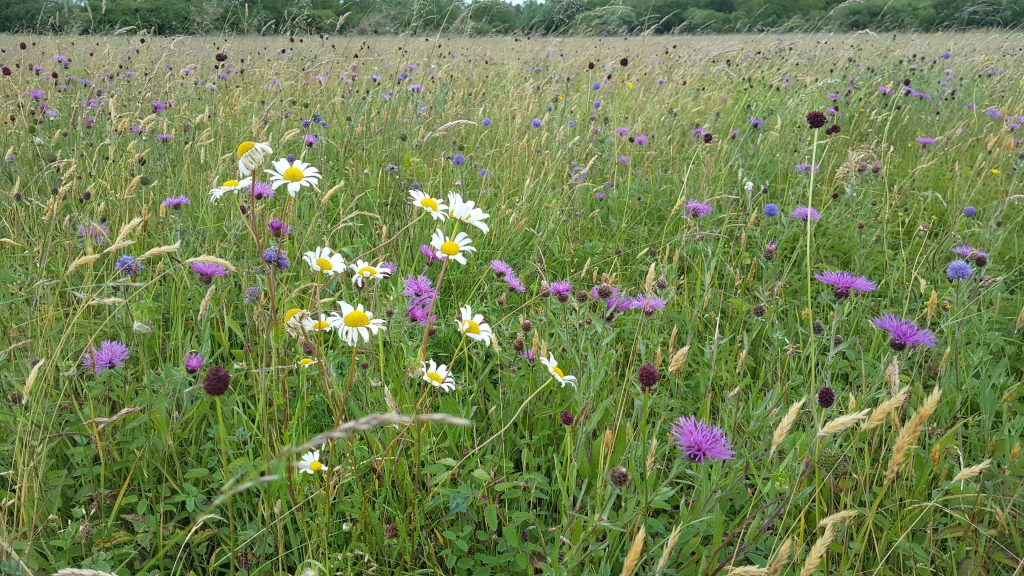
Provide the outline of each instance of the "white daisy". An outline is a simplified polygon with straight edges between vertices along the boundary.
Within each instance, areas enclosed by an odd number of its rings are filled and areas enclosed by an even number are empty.
[[[372,278],[379,279],[386,278],[390,272],[388,269],[377,266],[373,266],[362,260],[357,260],[357,262],[349,265],[349,267],[354,273],[352,280],[353,284],[361,288],[363,287],[365,282]]]
[[[320,460],[320,450],[313,450],[303,455],[300,462],[297,465],[301,473],[307,473],[312,475],[324,469],[324,465]]]
[[[241,189],[249,189],[251,182],[251,178],[244,178],[241,180],[236,180],[230,179],[223,182],[220,187],[214,188],[210,190],[211,201],[218,201],[226,192],[235,192],[237,195],[237,191]]]
[[[285,184],[290,195],[294,197],[301,187],[315,186],[319,181],[321,176],[318,170],[310,165],[299,160],[289,163],[287,159],[279,159],[272,163],[274,169],[266,169],[265,173],[270,174],[271,185],[274,190]]]
[[[471,339],[482,342],[486,345],[490,345],[493,335],[491,328],[484,320],[483,315],[479,314],[473,315],[471,308],[469,305],[460,308],[460,312],[462,320],[459,323],[459,328],[461,332]]]
[[[447,365],[437,365],[435,361],[431,360],[427,362],[420,361],[420,374],[424,382],[428,383],[447,392],[453,391],[455,388],[454,380]]]
[[[328,247],[318,247],[313,251],[307,252],[303,255],[303,259],[310,267],[314,272],[321,272],[328,275],[332,275],[340,273],[344,270],[346,265],[342,256]]]
[[[414,205],[427,211],[435,220],[445,220],[448,216],[446,212],[448,210],[448,206],[442,203],[442,201],[433,198],[423,192],[415,190],[410,190],[409,193],[412,199]]]
[[[486,234],[489,230],[489,226],[482,221],[490,216],[485,213],[479,208],[475,207],[475,201],[464,201],[459,193],[449,193],[448,197],[449,203],[448,210],[449,216],[476,227]]]
[[[240,143],[236,150],[236,155],[238,162],[239,172],[241,176],[245,177],[249,176],[260,167],[268,156],[273,152],[268,143],[259,143],[251,141],[247,141]]]
[[[558,363],[550,352],[548,358],[541,358],[541,362],[547,367],[550,375],[560,383],[564,387],[567,383],[571,385],[575,388],[577,381],[575,377],[570,375],[566,376],[558,366]]]
[[[355,308],[346,302],[339,300],[341,308],[340,322],[337,327],[340,336],[349,346],[355,346],[360,339],[369,343],[371,333],[375,335],[382,330],[386,330],[385,320],[381,319],[374,319],[372,313],[365,311],[362,303]]]
[[[307,332],[312,331],[325,331],[337,328],[341,319],[336,315],[327,316],[321,312],[318,319],[311,317],[307,317],[304,321],[303,327]]]
[[[462,252],[473,252],[477,250],[472,246],[472,241],[465,232],[460,232],[453,238],[446,238],[440,229],[437,228],[431,239],[431,246],[437,251],[436,257],[443,259],[452,259],[464,265],[468,262]]]
[[[305,368],[309,368],[318,363],[317,359],[310,357],[304,357],[297,362],[298,366]]]

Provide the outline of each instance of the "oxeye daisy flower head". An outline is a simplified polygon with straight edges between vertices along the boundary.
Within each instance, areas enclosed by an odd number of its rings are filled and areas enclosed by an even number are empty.
[[[827,270],[819,274],[815,274],[814,277],[821,282],[833,286],[835,298],[840,299],[848,298],[851,290],[855,290],[863,292],[869,292],[876,289],[876,284],[864,277],[856,276],[849,272],[843,271],[835,271]]]
[[[378,266],[373,266],[362,260],[358,260],[354,263],[348,266],[354,272],[352,280],[354,285],[361,288],[371,279],[382,279],[389,275],[389,271]]]
[[[493,333],[490,326],[485,322],[482,314],[473,314],[471,307],[468,305],[460,308],[459,330],[467,337],[473,340],[482,342],[486,345],[490,345],[493,338]]]
[[[947,278],[950,282],[954,282],[958,280],[964,280],[969,278],[973,275],[973,271],[970,265],[965,261],[960,259],[956,259],[949,264],[946,271]]]
[[[272,163],[273,168],[264,170],[270,177],[270,184],[274,190],[284,185],[293,198],[299,190],[304,187],[317,186],[321,176],[318,170],[305,162],[296,159],[291,161],[286,158],[277,160]]]
[[[567,384],[569,384],[575,388],[577,384],[577,379],[571,375],[565,375],[562,369],[558,367],[558,363],[550,352],[547,358],[541,357],[541,362],[547,369],[551,377],[561,384],[562,388]]]
[[[467,264],[465,253],[477,251],[472,245],[472,241],[466,233],[460,231],[455,237],[446,237],[440,229],[436,229],[431,240],[431,245],[435,250],[435,258],[443,260],[453,260],[463,265]]]
[[[338,302],[341,308],[341,312],[337,326],[339,336],[350,346],[356,346],[359,340],[369,342],[371,335],[376,335],[380,331],[386,330],[385,320],[374,318],[372,313],[365,310],[361,303],[356,308],[341,299]]]
[[[338,316],[321,313],[318,319],[310,316],[303,318],[303,329],[307,332],[323,332],[333,329],[337,329],[340,324],[341,320]]]
[[[716,460],[729,460],[734,458],[735,454],[731,447],[728,439],[721,428],[707,424],[702,420],[698,420],[693,416],[680,418],[672,427],[670,431],[676,444],[683,452],[684,456],[698,463],[705,463]]]
[[[812,207],[803,206],[799,206],[791,212],[791,217],[805,221],[819,221],[821,217],[820,213]]]
[[[441,200],[435,199],[423,192],[418,190],[410,190],[409,194],[412,200],[413,205],[426,211],[436,220],[445,220],[448,216],[448,206],[444,204]]]
[[[303,259],[310,267],[314,272],[321,273],[331,276],[343,272],[346,265],[344,260],[340,254],[325,246],[326,247],[318,247],[313,251],[307,252],[303,255]]]
[[[471,225],[479,229],[486,234],[489,230],[489,226],[482,221],[489,218],[489,214],[483,212],[480,208],[476,207],[475,202],[470,200],[464,200],[459,193],[449,193],[448,198],[448,214],[450,217]]]
[[[324,466],[320,459],[320,450],[314,450],[304,454],[299,462],[297,463],[300,473],[304,473],[314,475],[318,472],[324,470]]]
[[[224,181],[221,186],[213,188],[209,192],[212,201],[218,201],[226,192],[235,192],[237,195],[237,191],[243,189],[249,189],[252,179],[247,177],[240,180],[229,179]]]
[[[263,163],[268,156],[273,153],[271,148],[268,143],[259,143],[251,141],[244,141],[237,146],[236,151],[236,156],[238,160],[239,174],[244,177],[250,177]]]
[[[205,262],[191,262],[190,266],[192,270],[203,284],[211,284],[214,277],[227,275],[229,271],[224,267],[216,264]]]
[[[426,361],[421,361],[420,364],[419,374],[423,381],[445,392],[452,392],[455,388],[455,383],[450,370],[446,364],[438,365],[433,359]]]
[[[892,313],[886,313],[874,320],[872,325],[889,333],[890,339],[889,345],[894,351],[899,352],[921,345],[932,347],[936,346],[936,339],[930,330],[918,328],[915,322],[911,320],[901,319]]]
[[[303,357],[297,361],[297,365],[304,368],[309,368],[318,363],[317,359],[312,357]]]

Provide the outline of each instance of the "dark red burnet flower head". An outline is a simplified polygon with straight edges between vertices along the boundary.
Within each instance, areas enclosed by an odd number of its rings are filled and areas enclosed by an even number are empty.
[[[218,62],[223,62],[227,60],[229,56],[225,53],[221,52],[222,53],[217,53],[215,56],[215,60]]]
[[[823,387],[818,391],[817,398],[818,405],[824,408],[829,408],[835,403],[835,395],[833,390],[829,387]]]
[[[628,58],[623,57],[619,62],[622,67],[624,67],[628,66],[629,60],[628,62]]]
[[[818,129],[823,127],[827,122],[827,117],[823,112],[816,110],[808,113],[806,117],[808,124],[811,129]]]
[[[230,383],[230,375],[226,369],[216,364],[208,370],[206,374],[202,385],[205,392],[211,396],[222,396],[227,390]]]
[[[660,379],[660,374],[656,366],[652,364],[643,364],[638,371],[638,378],[641,385],[645,390],[652,388]]]
[[[567,411],[562,411],[560,415],[560,419],[561,423],[565,426],[572,426],[575,422],[575,418],[571,412]]]

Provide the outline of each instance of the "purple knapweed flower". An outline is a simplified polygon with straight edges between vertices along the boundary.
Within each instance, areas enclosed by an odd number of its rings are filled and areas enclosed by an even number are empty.
[[[268,227],[272,235],[279,238],[290,235],[291,227],[277,218],[278,217],[273,217],[268,223]]]
[[[749,123],[753,128],[758,129],[762,126],[762,120],[758,118],[755,117],[750,119]]]
[[[818,166],[813,166],[813,168],[811,164],[803,163],[796,165],[795,169],[798,174],[810,174],[812,167],[815,174],[820,171]]]
[[[820,213],[815,209],[813,207],[799,206],[791,213],[791,217],[805,221],[811,220],[812,221],[819,221],[821,217]]]
[[[34,100],[41,100],[45,98],[45,92],[41,90],[37,89],[31,89],[29,92],[29,97]]]
[[[438,257],[436,251],[429,245],[423,244],[425,245],[421,245],[420,250],[421,254],[427,259],[427,266],[434,264],[432,262],[444,260]]]
[[[204,364],[204,358],[199,354],[195,353],[186,354],[184,361],[184,366],[187,373],[194,374],[200,370]]]
[[[191,204],[190,199],[187,197],[182,195],[180,196],[170,197],[166,198],[163,202],[163,206],[170,207],[176,210],[180,210],[182,206]]]
[[[1002,116],[1001,112],[995,107],[991,107],[985,110],[985,114],[994,119],[1000,119]]]
[[[685,207],[687,214],[692,218],[696,219],[707,215],[711,213],[713,209],[711,205],[702,203],[695,201],[688,201]]]
[[[876,289],[876,284],[864,277],[854,276],[851,272],[826,270],[825,272],[819,274],[815,274],[814,278],[835,288],[834,295],[837,299],[844,299],[849,297],[851,289],[863,292],[869,292]]]
[[[568,302],[574,286],[569,282],[564,280],[560,280],[554,282],[549,285],[546,291],[545,295],[554,295],[558,301],[564,304]]]
[[[495,259],[490,262],[490,268],[495,272],[496,276],[503,277],[507,275],[513,275],[514,273],[513,269],[510,265],[505,262],[500,260]]]
[[[151,105],[154,113],[159,114],[165,110],[166,106],[163,102],[155,99],[151,101]]]
[[[722,429],[706,423],[702,420],[698,420],[693,416],[679,418],[677,423],[671,427],[670,431],[677,446],[682,450],[685,457],[699,463],[716,460],[729,460],[734,458],[735,453],[731,448],[729,441]]]
[[[921,345],[932,347],[936,346],[936,339],[929,329],[918,329],[916,323],[911,320],[903,320],[890,312],[874,319],[873,325],[878,328],[887,331],[890,336],[889,346],[896,352],[902,351],[909,347],[915,347]]]
[[[937,141],[933,138],[927,137],[919,137],[915,140],[922,145],[922,148],[926,148],[929,145],[933,145]]]
[[[506,283],[507,287],[510,292],[525,292],[526,289],[524,283],[517,277],[511,273],[504,276],[504,280]]]
[[[627,127],[621,127],[616,130],[616,134],[620,137],[624,137],[628,134],[629,130]]]
[[[646,135],[641,134],[634,138],[634,143],[640,146],[646,146],[649,142]]]
[[[192,262],[190,265],[192,270],[198,277],[201,282],[205,284],[210,284],[214,278],[228,274],[228,270],[222,266],[216,264],[201,262]]]
[[[663,311],[666,304],[665,300],[659,297],[651,295],[640,294],[634,298],[632,307],[641,310],[645,315],[649,316],[653,315],[655,311]]]
[[[105,370],[111,369],[122,366],[124,362],[129,356],[129,348],[124,344],[118,341],[104,340],[98,349],[94,347],[83,355],[82,363],[83,367],[91,369],[98,375]]]
[[[252,187],[253,199],[260,200],[273,197],[275,194],[273,187],[267,182],[256,182]]]

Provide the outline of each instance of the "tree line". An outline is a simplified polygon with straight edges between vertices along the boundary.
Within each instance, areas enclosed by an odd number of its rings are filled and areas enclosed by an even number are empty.
[[[926,32],[980,28],[1016,28],[1024,23],[1024,0],[573,0],[527,1],[516,6],[503,0],[47,0],[0,0],[0,32],[91,34],[134,31],[165,35],[213,33],[278,34],[389,34],[418,31],[476,35],[503,34],[515,32],[564,34],[707,33],[736,33],[861,30]]]

